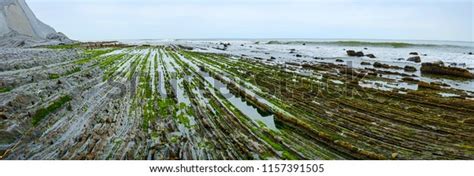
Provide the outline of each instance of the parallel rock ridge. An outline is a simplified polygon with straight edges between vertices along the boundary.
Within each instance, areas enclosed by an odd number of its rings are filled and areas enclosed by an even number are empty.
[[[40,21],[34,14],[28,6],[24,0],[0,0],[0,47],[17,47],[34,45],[35,43],[39,43],[54,42],[51,44],[68,43],[73,42],[65,36],[65,35],[61,33],[57,33],[56,30]]]
[[[374,88],[361,86],[362,81],[380,80],[382,73],[332,64],[299,64],[307,70],[312,71],[310,75],[296,74],[285,67],[276,66],[256,58],[189,51],[172,46],[145,46],[104,48],[100,46],[112,44],[102,42],[71,46],[61,46],[56,49],[4,49],[0,56],[0,159],[128,160],[160,160],[183,159],[209,160],[312,159],[474,159],[474,102],[468,94],[439,83],[419,81],[409,76],[403,81],[417,83],[417,90],[395,89],[388,91],[378,91]],[[445,93],[460,94],[456,97],[442,97]]]

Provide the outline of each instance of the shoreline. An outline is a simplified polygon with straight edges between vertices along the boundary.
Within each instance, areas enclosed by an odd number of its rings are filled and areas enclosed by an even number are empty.
[[[0,142],[0,153],[3,159],[290,159],[400,159],[404,160],[429,159],[474,159],[473,144],[468,141],[474,120],[470,115],[474,106],[474,81],[468,79],[469,84],[462,90],[454,85],[467,81],[450,78],[429,78],[420,73],[422,64],[405,60],[398,65],[393,62],[378,59],[381,53],[373,52],[378,58],[360,57],[320,57],[306,52],[307,45],[297,49],[292,45],[269,45],[250,42],[243,43],[203,42],[177,42],[173,44],[136,46],[119,44],[111,42],[59,46],[47,48],[0,50],[3,57],[0,75],[2,88],[0,94],[0,134],[5,140]],[[346,51],[341,48],[337,52],[346,55]],[[422,60],[429,56],[418,53]],[[361,66],[348,65],[350,61]],[[372,49],[368,48],[364,53],[370,53]],[[414,68],[406,69],[407,64]]]

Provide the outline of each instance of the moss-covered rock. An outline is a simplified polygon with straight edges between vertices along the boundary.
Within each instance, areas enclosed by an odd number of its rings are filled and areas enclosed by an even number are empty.
[[[14,142],[17,138],[16,134],[12,133],[13,132],[4,131],[0,131],[0,144],[10,144]]]
[[[397,66],[390,65],[386,64],[378,63],[380,62],[376,62],[372,65],[376,68],[380,68],[391,69],[402,69],[401,67]]]
[[[373,54],[367,54],[366,57],[372,58],[376,58],[377,57]]]
[[[419,56],[414,56],[410,57],[406,60],[409,61],[417,63],[420,63],[421,61],[421,57]]]
[[[460,68],[454,67],[447,67],[440,63],[423,63],[421,68],[421,72],[425,74],[433,74],[442,75],[459,77],[471,79],[474,79],[474,74],[469,72],[467,69]]]
[[[369,62],[361,62],[361,65],[373,65]]]
[[[364,55],[365,54],[361,51],[355,52],[357,51],[351,50],[347,50],[346,52],[348,56],[355,57],[363,57]]]
[[[404,69],[404,71],[411,72],[416,72],[417,70],[415,67],[411,66],[405,66]]]

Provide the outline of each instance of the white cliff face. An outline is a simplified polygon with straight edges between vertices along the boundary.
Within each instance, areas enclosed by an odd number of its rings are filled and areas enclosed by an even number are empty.
[[[2,36],[7,33],[8,33],[10,29],[9,30],[8,24],[6,20],[5,15],[3,13],[3,7],[0,11],[1,11],[0,16],[0,36]]]
[[[0,0],[0,25],[1,23],[0,32],[0,36],[7,34],[13,30],[19,34],[29,36],[35,38],[42,39],[46,39],[47,35],[56,32],[53,28],[45,24],[38,20],[24,0]]]
[[[62,43],[68,43],[73,42],[67,38],[64,34],[58,33],[51,27],[45,24],[38,19],[36,17],[24,0],[0,0],[0,46],[18,46],[31,45],[31,43],[42,43],[46,42],[55,41]]]

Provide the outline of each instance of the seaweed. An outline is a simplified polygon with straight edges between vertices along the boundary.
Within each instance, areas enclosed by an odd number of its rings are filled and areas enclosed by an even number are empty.
[[[41,108],[38,110],[36,112],[32,117],[32,123],[34,126],[38,125],[41,120],[42,120],[50,114],[56,111],[62,107],[64,107],[62,106],[73,99],[70,96],[66,95],[64,96],[63,96],[58,99],[51,104],[44,108]]]
[[[0,93],[4,93],[9,92],[13,89],[9,87],[0,87]]]

